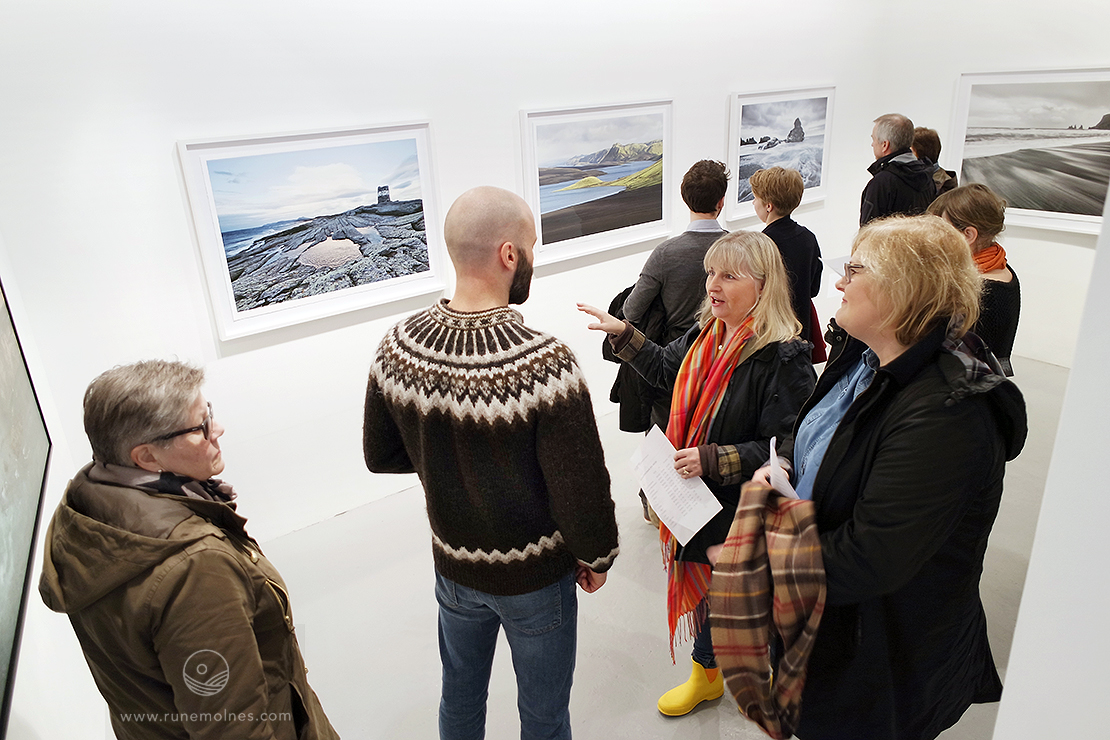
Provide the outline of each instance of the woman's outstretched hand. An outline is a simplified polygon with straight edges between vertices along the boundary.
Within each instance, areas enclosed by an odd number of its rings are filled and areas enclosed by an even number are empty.
[[[597,319],[596,322],[588,324],[587,328],[593,330],[603,331],[610,334],[619,334],[623,331],[625,325],[623,321],[612,316],[606,312],[589,305],[581,303],[576,303],[578,310],[588,314]]]

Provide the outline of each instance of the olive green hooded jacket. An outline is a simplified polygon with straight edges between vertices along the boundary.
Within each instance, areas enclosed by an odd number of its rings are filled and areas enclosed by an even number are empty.
[[[244,529],[245,522],[232,504],[91,481],[89,465],[73,478],[48,527],[40,594],[49,609],[68,614],[97,685],[108,704],[116,737],[126,740],[160,738],[237,738],[327,740],[338,737],[310,686],[296,637],[289,599],[282,578]]]

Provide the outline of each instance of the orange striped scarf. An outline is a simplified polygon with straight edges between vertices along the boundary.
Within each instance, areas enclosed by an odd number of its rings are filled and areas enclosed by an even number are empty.
[[[676,449],[695,447],[704,443],[708,430],[723,399],[730,379],[746,343],[754,334],[753,317],[748,316],[720,352],[726,330],[725,322],[715,318],[705,326],[687,353],[676,376],[666,436]],[[711,576],[711,566],[705,563],[675,562],[677,541],[664,524],[659,529],[664,559],[668,574],[667,610],[672,662],[674,657],[675,635],[681,621],[683,628],[683,639],[692,637],[705,617],[707,606],[706,597]]]
[[[1006,267],[1007,264],[1005,250],[997,243],[993,243],[992,245],[978,252],[973,253],[973,258],[980,273],[986,273]]]

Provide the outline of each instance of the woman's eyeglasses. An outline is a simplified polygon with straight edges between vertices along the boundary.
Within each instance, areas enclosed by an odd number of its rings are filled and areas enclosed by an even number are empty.
[[[207,441],[210,437],[211,422],[213,418],[211,402],[207,402],[208,412],[204,420],[200,425],[156,437],[152,442],[165,441],[180,436],[198,431],[202,432]]]
[[[854,276],[861,271],[866,269],[866,266],[858,263],[846,262],[843,264],[844,272],[845,284],[850,284]]]

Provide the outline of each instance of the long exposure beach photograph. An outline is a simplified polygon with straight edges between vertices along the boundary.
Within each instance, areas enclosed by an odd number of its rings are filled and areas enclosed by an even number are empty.
[[[736,186],[736,203],[746,203],[754,200],[749,183],[750,177],[758,170],[777,166],[796,170],[801,174],[807,191],[820,187],[823,183],[826,136],[831,91],[827,95],[803,97],[795,99],[766,101],[738,96],[734,102],[734,121],[739,118],[739,126],[734,125],[733,137]]]
[[[1008,207],[1053,213],[1100,217],[1110,181],[1110,79],[1098,80],[1042,81],[971,85],[966,130],[964,135],[960,184],[979,182],[987,185],[1007,201]]]
[[[666,116],[661,113],[620,115],[606,113],[598,117],[542,123],[534,127],[542,245],[549,245],[558,242],[663,220],[664,139],[666,132]]]
[[[236,311],[243,312],[425,272],[430,269],[417,143],[413,138],[213,159],[206,165]]]

